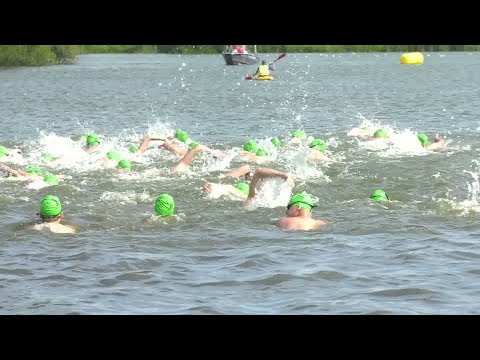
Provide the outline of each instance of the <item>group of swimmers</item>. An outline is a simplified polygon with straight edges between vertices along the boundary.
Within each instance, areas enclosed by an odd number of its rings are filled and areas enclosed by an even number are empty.
[[[295,184],[291,174],[267,167],[260,167],[253,170],[250,164],[263,165],[269,161],[267,150],[259,147],[256,141],[252,139],[245,142],[238,157],[240,161],[247,163],[222,175],[223,178],[244,179],[234,185],[228,184],[207,182],[202,189],[205,194],[211,198],[217,198],[224,195],[243,200],[246,207],[250,206],[254,198],[258,196],[260,185],[271,179],[279,179],[284,181],[291,194]],[[185,172],[197,156],[209,156],[215,159],[224,159],[227,155],[225,151],[211,148],[190,139],[185,131],[179,130],[170,136],[146,136],[141,142],[139,146],[131,145],[128,151],[140,157],[149,147],[152,142],[157,142],[156,146],[182,157],[170,170],[172,174]],[[291,195],[286,207],[286,216],[279,219],[275,224],[280,228],[287,230],[317,230],[328,224],[327,220],[313,218],[313,209],[315,205],[311,195],[305,192],[298,192]],[[29,167],[24,170],[15,169],[2,162],[6,160],[21,156],[21,149],[8,149],[0,145],[0,170],[12,176],[22,178],[32,182],[40,182],[47,186],[57,185],[64,180],[64,176],[47,173],[37,167]],[[41,199],[39,215],[42,227],[47,227],[54,233],[74,233],[79,230],[75,225],[62,223],[64,216],[60,198],[50,194]],[[322,139],[309,137],[303,130],[295,130],[284,144],[278,137],[271,138],[271,144],[276,148],[297,146],[307,140],[308,148],[306,159],[316,162],[327,162],[333,160],[329,157],[328,146]],[[132,172],[131,161],[121,158],[119,151],[111,150],[105,153],[96,134],[90,134],[85,137],[84,150],[88,153],[106,154],[97,160],[103,165],[114,164],[118,172]],[[174,215],[175,205],[174,197],[164,192],[157,197],[153,206],[155,215],[144,219],[145,223],[153,222],[157,216],[165,219]],[[349,132],[349,136],[367,137],[372,141],[380,141],[391,142],[389,134],[384,128],[373,130],[366,128],[355,128]],[[427,135],[418,133],[417,138],[423,148],[430,150],[440,149],[445,146],[445,141],[436,135],[433,143],[429,142]],[[375,189],[369,197],[375,201],[390,201],[388,195],[381,189]],[[41,157],[47,162],[53,162],[60,159],[45,152]],[[32,227],[38,229],[38,223]]]

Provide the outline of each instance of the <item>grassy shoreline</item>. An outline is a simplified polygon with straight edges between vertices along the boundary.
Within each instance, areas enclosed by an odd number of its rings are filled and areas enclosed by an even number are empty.
[[[38,66],[64,64],[72,64],[76,62],[77,55],[88,54],[150,53],[183,54],[219,54],[227,47],[223,45],[0,45],[0,67],[33,66]],[[368,52],[408,52],[417,51],[421,52],[480,51],[480,45],[257,45],[257,53],[335,53]],[[253,45],[247,45],[248,50],[253,51]]]

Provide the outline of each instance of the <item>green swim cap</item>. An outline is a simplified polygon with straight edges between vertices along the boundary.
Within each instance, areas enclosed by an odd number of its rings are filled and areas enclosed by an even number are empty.
[[[388,133],[385,129],[381,128],[381,129],[376,130],[374,134],[374,137],[377,138],[386,138],[388,137]]]
[[[174,211],[175,205],[174,200],[172,196],[168,194],[160,194],[162,195],[158,196],[155,202],[155,212],[158,216],[167,217],[172,215]]]
[[[314,139],[309,145],[310,148],[314,148],[315,149],[323,152],[328,149],[324,141],[320,139]]]
[[[249,185],[247,183],[241,182],[234,186],[246,195],[250,194],[249,193]]]
[[[271,139],[272,144],[276,147],[280,147],[281,146],[281,142],[279,138],[277,137],[275,137]]]
[[[100,143],[97,136],[94,134],[89,134],[86,139],[86,143],[87,147],[90,147],[95,146],[100,144]]]
[[[0,146],[0,157],[2,157],[6,155],[8,155],[8,149],[5,147],[4,146]]]
[[[127,171],[131,171],[132,166],[131,165],[130,161],[126,160],[120,160],[118,163],[119,168],[129,170]]]
[[[59,183],[58,178],[53,174],[48,174],[46,175],[45,175],[43,180],[47,183],[51,185],[58,185]]]
[[[197,144],[198,146],[198,142],[193,141],[188,145],[190,149],[193,149]]]
[[[175,134],[175,138],[184,143],[188,140],[188,136],[186,132],[182,130],[178,130]]]
[[[388,196],[384,191],[380,189],[375,189],[369,197],[376,201],[389,201],[389,197]]]
[[[42,156],[45,160],[52,161],[55,159],[53,155],[49,153],[43,153]]]
[[[134,145],[132,145],[129,147],[129,151],[132,153],[136,153],[138,149],[138,147]]]
[[[262,149],[260,148],[259,148],[256,153],[256,156],[268,156],[268,153]]]
[[[190,149],[192,149],[200,143],[193,141],[188,145]],[[201,156],[202,155],[202,151],[198,151],[197,154],[197,156]]]
[[[248,140],[248,141],[244,143],[243,150],[254,153],[256,153],[258,149],[258,147],[257,143],[253,140]]]
[[[34,175],[33,174],[41,176],[43,176],[43,171],[38,167],[30,167],[25,170],[25,173]]]
[[[116,161],[119,161],[121,157],[119,152],[112,150],[110,151],[108,151],[106,155],[108,159]]]
[[[418,134],[417,137],[421,143],[423,147],[424,147],[429,144],[428,136],[426,134],[420,133],[422,134]]]
[[[300,130],[295,130],[297,131],[293,131],[291,135],[293,136],[291,137],[298,138],[302,138],[307,134],[304,131]]]
[[[298,207],[299,208],[303,208],[312,211],[312,208],[317,206],[313,204],[313,201],[310,195],[304,192],[303,193],[299,193],[292,196],[287,206],[287,209],[294,205]]]
[[[40,213],[42,216],[49,217],[55,217],[59,215],[62,211],[62,206],[60,201],[58,197],[51,195],[47,195],[41,200],[40,207]]]

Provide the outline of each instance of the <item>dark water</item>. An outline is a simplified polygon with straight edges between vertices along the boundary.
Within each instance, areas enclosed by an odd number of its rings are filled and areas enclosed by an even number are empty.
[[[0,69],[0,145],[22,148],[24,157],[6,163],[17,169],[36,164],[67,177],[59,186],[33,190],[17,179],[0,178],[0,314],[387,314],[477,314],[480,276],[480,207],[478,201],[480,118],[480,53],[426,53],[423,66],[400,66],[400,53],[383,54],[289,54],[279,62],[272,82],[243,81],[242,77],[255,71],[255,66],[226,67],[221,56],[131,55],[82,55],[75,66]],[[271,149],[273,162],[268,166],[293,173],[296,192],[307,191],[319,201],[313,215],[331,221],[324,230],[312,232],[285,232],[273,225],[285,213],[284,198],[275,199],[275,185],[267,191],[265,200],[252,210],[243,208],[241,202],[227,198],[209,199],[200,190],[205,181],[220,182],[218,175],[242,163],[197,160],[188,174],[171,175],[168,170],[178,158],[154,147],[139,159],[127,151],[128,144],[138,144],[147,133],[171,131],[184,128],[192,138],[215,148],[231,149],[252,138],[268,148],[271,136],[287,139],[293,130],[303,129],[310,135],[325,139],[336,162],[316,165],[304,161],[301,151],[280,156]],[[27,229],[24,225],[35,219],[41,197],[56,194],[63,202],[66,220],[80,226],[79,234],[65,235]],[[81,150],[80,136],[90,132],[97,133],[106,149],[115,148],[134,163],[133,174],[121,175],[100,166]],[[398,134],[397,146],[377,147],[346,134],[361,125],[386,128]],[[148,225],[141,220],[153,212],[154,198],[164,191],[175,197],[177,217]],[[424,132],[432,139],[437,131],[448,143],[443,151],[428,152],[411,146],[417,132]],[[65,154],[67,159],[51,169],[39,157],[43,151]],[[385,205],[368,199],[374,188],[383,188],[393,200]],[[266,54],[265,58],[274,60],[279,54]]]

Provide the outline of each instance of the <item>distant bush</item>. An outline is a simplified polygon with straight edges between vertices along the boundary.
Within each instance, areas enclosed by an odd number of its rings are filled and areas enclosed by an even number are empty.
[[[80,48],[81,53],[85,54],[116,53],[156,53],[158,48],[154,45],[82,45]]]
[[[71,64],[75,62],[76,61],[76,57],[80,52],[80,47],[76,45],[56,45],[52,46],[52,51],[55,55],[57,60],[56,63],[61,64]]]
[[[2,45],[0,48],[0,66],[6,67],[19,66],[36,66],[58,64],[68,64],[74,62],[79,51],[78,47],[74,46],[58,45]]]

